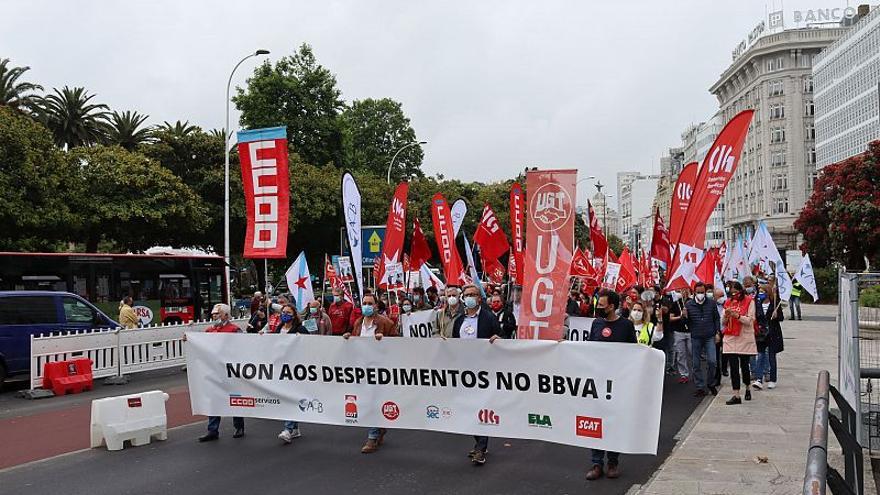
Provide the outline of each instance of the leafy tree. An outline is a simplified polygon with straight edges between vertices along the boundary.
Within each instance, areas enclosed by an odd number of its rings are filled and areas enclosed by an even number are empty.
[[[73,214],[64,194],[67,180],[66,164],[60,151],[54,146],[51,134],[47,129],[31,118],[7,107],[0,106],[0,198],[0,250],[54,250],[59,242],[69,239]]]
[[[417,142],[416,135],[403,111],[400,103],[388,98],[355,101],[340,116],[340,125],[342,132],[343,156],[346,167],[356,170],[369,171],[379,176],[386,174],[391,160],[398,151],[391,177],[396,182],[424,176],[420,169],[424,154],[419,146],[407,146]]]
[[[867,152],[823,168],[814,186],[812,194],[793,226],[805,237],[802,248],[810,252],[818,266],[834,261],[844,264],[850,270],[864,269],[866,256],[874,267],[880,262],[880,177],[880,140],[869,143]]]
[[[55,137],[56,144],[60,147],[72,148],[78,146],[95,144],[102,141],[107,129],[106,120],[108,116],[108,105],[90,103],[95,94],[89,95],[83,87],[70,88],[66,86],[61,90],[53,89],[54,93],[42,98],[38,114]]]
[[[185,245],[194,232],[200,232],[207,221],[206,210],[199,198],[183,181],[169,170],[140,154],[127,151],[122,148],[99,145],[86,148],[76,148],[68,154],[73,174],[69,181],[73,207],[80,218],[79,229],[80,240],[85,242],[87,251],[96,251],[102,238],[113,241],[120,249],[143,250],[158,244]]]
[[[44,90],[42,86],[24,81],[18,82],[19,78],[31,67],[13,67],[9,66],[10,61],[7,57],[0,59],[0,105],[21,110],[32,110],[39,97],[34,92]]]
[[[331,163],[341,166],[341,135],[337,120],[339,113],[344,107],[340,91],[336,86],[336,78],[329,70],[318,64],[310,46],[303,43],[295,54],[281,59],[273,66],[268,60],[255,69],[252,77],[248,79],[246,89],[236,88],[237,94],[233,99],[241,114],[240,125],[250,129],[286,125],[289,142],[304,162],[319,165]]]
[[[150,117],[147,115],[142,115],[135,111],[126,111],[122,113],[114,111],[110,117],[106,137],[106,144],[120,146],[130,151],[134,149],[137,145],[145,143],[150,140],[152,130],[148,127],[143,127],[144,122]]]
[[[201,131],[201,129],[197,126],[190,124],[188,120],[184,121],[177,120],[173,125],[167,121],[165,121],[161,124],[157,126],[157,130],[166,132],[176,137],[183,137],[195,132]]]

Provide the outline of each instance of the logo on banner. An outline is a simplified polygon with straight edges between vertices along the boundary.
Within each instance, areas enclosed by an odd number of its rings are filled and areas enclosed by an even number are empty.
[[[735,157],[732,155],[733,151],[733,147],[728,145],[721,145],[720,147],[715,149],[712,154],[709,161],[709,171],[713,174],[718,174],[721,170],[723,165],[724,173],[732,173],[733,168],[735,161]]]
[[[687,183],[679,183],[678,186],[676,195],[679,200],[685,202],[690,200],[692,196],[693,192],[692,186]]]
[[[494,410],[488,409],[481,409],[478,414],[478,418],[481,424],[488,425],[500,425],[500,417]]]
[[[589,417],[583,416],[576,416],[576,435],[579,436],[594,438],[602,438],[602,418]]]
[[[387,401],[382,406],[382,414],[387,420],[392,421],[398,419],[400,412],[399,406],[395,402]]]
[[[533,427],[552,428],[552,424],[551,419],[549,415],[544,415],[532,413],[528,413],[528,426]]]
[[[255,398],[251,397],[244,397],[240,395],[229,395],[229,403],[230,407],[255,407],[256,403]]]
[[[442,407],[434,405],[430,405],[426,407],[426,418],[434,420],[441,419],[445,420],[451,418],[453,414],[452,409],[448,407]]]
[[[357,397],[356,395],[345,395],[345,403],[344,407],[345,419],[346,423],[352,424],[356,424],[358,416]]]
[[[552,232],[557,230],[562,227],[571,215],[572,202],[567,192],[558,183],[547,183],[540,187],[533,197],[530,210],[535,220],[535,224],[537,228],[545,232]]]
[[[304,398],[299,401],[298,405],[299,409],[303,412],[312,412],[320,414],[323,413],[323,405],[321,401],[317,399],[308,399]]]

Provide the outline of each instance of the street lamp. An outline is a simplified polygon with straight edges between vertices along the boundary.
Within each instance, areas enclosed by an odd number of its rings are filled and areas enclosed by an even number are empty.
[[[405,145],[396,151],[391,160],[388,168],[387,175],[387,182],[390,186],[391,183],[390,180],[390,176],[393,165],[399,153],[406,149],[410,147],[427,144],[427,141],[420,141],[416,142],[412,142]]]
[[[258,49],[253,53],[246,56],[237,63],[230,74],[227,84],[225,106],[226,104],[224,135],[224,162],[225,167],[224,184],[224,234],[225,290],[227,297],[227,302],[231,304],[231,280],[230,265],[231,261],[230,254],[230,183],[229,142],[231,136],[229,120],[229,110],[231,81],[235,72],[244,61],[252,57],[269,54],[270,52],[264,49]]]

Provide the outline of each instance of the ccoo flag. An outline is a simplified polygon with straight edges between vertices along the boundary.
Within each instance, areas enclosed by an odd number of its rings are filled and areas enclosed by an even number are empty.
[[[286,127],[269,128],[241,131],[237,133],[243,187],[245,194],[247,225],[244,250],[244,258],[285,258],[288,233],[289,205],[290,190],[289,185]]]
[[[445,198],[441,193],[436,193],[432,199],[431,206],[436,242],[443,267],[447,285],[460,285],[466,280],[462,264],[456,245],[453,221],[449,207]]]

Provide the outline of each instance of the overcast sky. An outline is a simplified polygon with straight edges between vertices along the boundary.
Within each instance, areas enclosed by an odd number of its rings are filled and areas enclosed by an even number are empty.
[[[426,141],[424,171],[464,180],[499,180],[511,177],[527,165],[548,168],[578,168],[582,177],[594,175],[614,189],[618,170],[657,172],[663,151],[680,143],[680,132],[690,123],[708,119],[717,109],[717,101],[707,90],[731,61],[731,50],[774,7],[763,0],[517,1],[256,1],[28,1],[4,1],[4,21],[0,36],[0,57],[11,57],[13,65],[31,66],[27,78],[46,87],[83,86],[115,110],[136,110],[150,115],[151,124],[186,119],[207,129],[223,127],[225,85],[230,69],[242,56],[258,48],[270,49],[273,62],[305,41],[312,45],[319,61],[336,75],[344,100],[389,97],[400,101],[420,139]],[[785,10],[846,6],[844,0],[806,1],[785,0]],[[242,85],[256,63],[247,61],[234,80]],[[588,181],[579,184],[579,202],[596,191]]]

